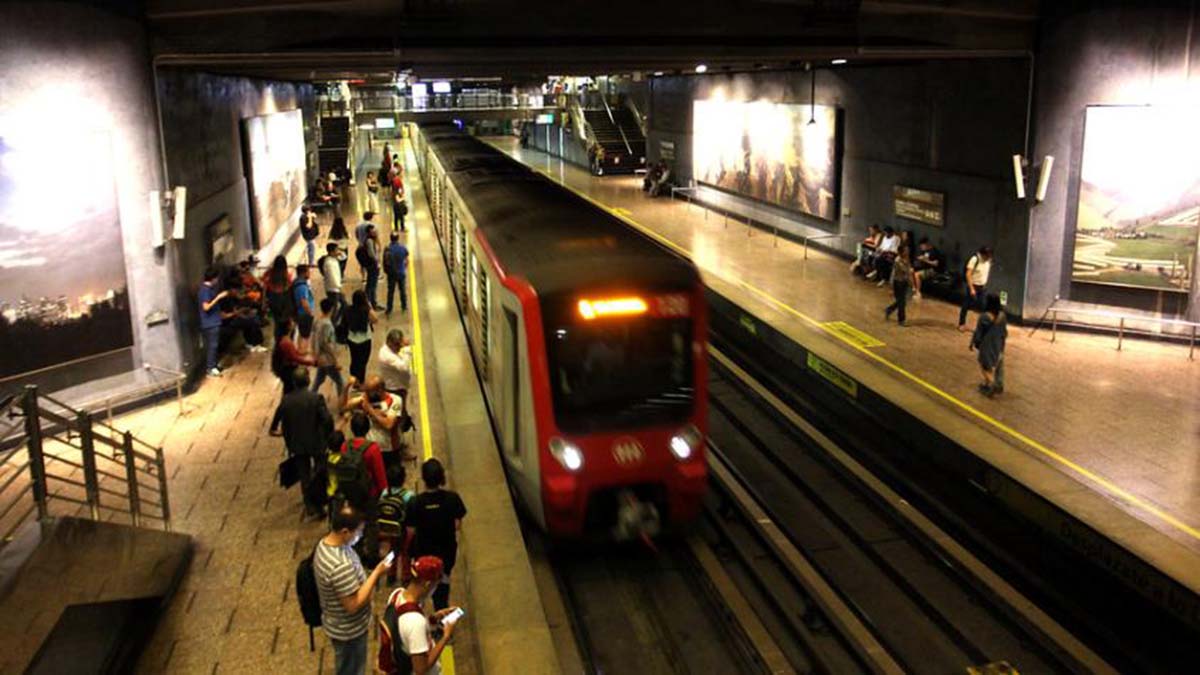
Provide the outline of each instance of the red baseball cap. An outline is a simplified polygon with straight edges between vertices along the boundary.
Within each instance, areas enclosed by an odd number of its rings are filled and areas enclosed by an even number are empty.
[[[416,578],[422,581],[431,582],[439,581],[442,577],[444,572],[444,566],[442,561],[439,557],[433,556],[422,556],[414,561],[412,565],[413,573]]]

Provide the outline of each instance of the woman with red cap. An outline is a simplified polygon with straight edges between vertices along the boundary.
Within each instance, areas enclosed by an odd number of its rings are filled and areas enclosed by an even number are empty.
[[[423,556],[416,559],[411,568],[411,578],[405,586],[392,592],[380,620],[380,646],[378,665],[380,672],[390,675],[409,672],[419,675],[441,675],[439,657],[452,636],[458,619],[463,613],[457,608],[447,608],[436,612],[427,619],[422,608],[425,600],[442,579],[444,572],[442,560],[435,556]],[[441,631],[440,637],[433,636],[437,631]],[[406,667],[411,661],[411,669]]]

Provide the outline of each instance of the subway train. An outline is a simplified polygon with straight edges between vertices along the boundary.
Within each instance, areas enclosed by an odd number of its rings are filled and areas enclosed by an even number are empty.
[[[448,126],[409,127],[431,211],[511,489],[530,520],[553,537],[650,538],[666,527],[677,529],[698,515],[707,486],[705,443],[707,416],[706,308],[701,279],[694,265],[637,232],[603,209],[578,196],[485,143]]]

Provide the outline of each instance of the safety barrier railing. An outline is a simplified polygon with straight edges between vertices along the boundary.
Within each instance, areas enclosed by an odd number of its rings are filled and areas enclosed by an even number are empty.
[[[1051,320],[1051,343],[1056,342],[1060,315],[1092,317],[1117,322],[1116,327],[1091,323],[1086,324],[1089,329],[1117,330],[1117,350],[1121,352],[1126,333],[1131,332],[1136,333],[1153,334],[1152,331],[1139,331],[1127,324],[1134,323],[1158,324],[1160,329],[1165,326],[1176,326],[1191,330],[1187,335],[1189,344],[1188,359],[1193,361],[1200,322],[1162,317],[1153,317],[1109,310],[1059,306],[1060,297],[1056,297],[1030,332],[1030,337],[1039,330],[1049,316]]]
[[[607,98],[602,96],[601,100],[609,118],[614,127],[616,127],[621,136],[628,153],[631,157],[633,155],[632,148],[624,131],[619,124],[617,124],[611,108],[608,103]]]
[[[0,545],[9,542],[19,528],[33,520],[43,521],[54,516],[81,515],[94,519],[126,519],[134,526],[160,525],[169,531],[171,518],[163,450],[95,418],[91,412],[72,407],[30,386],[0,404],[0,434],[9,449],[0,454]]]

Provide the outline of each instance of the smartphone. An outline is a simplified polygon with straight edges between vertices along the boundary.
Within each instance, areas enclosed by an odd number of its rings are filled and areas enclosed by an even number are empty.
[[[395,558],[395,551],[390,551],[384,559],[384,563],[389,566],[391,565]]]
[[[440,622],[444,625],[450,625],[455,623],[465,614],[465,610],[459,606],[445,616]]]

